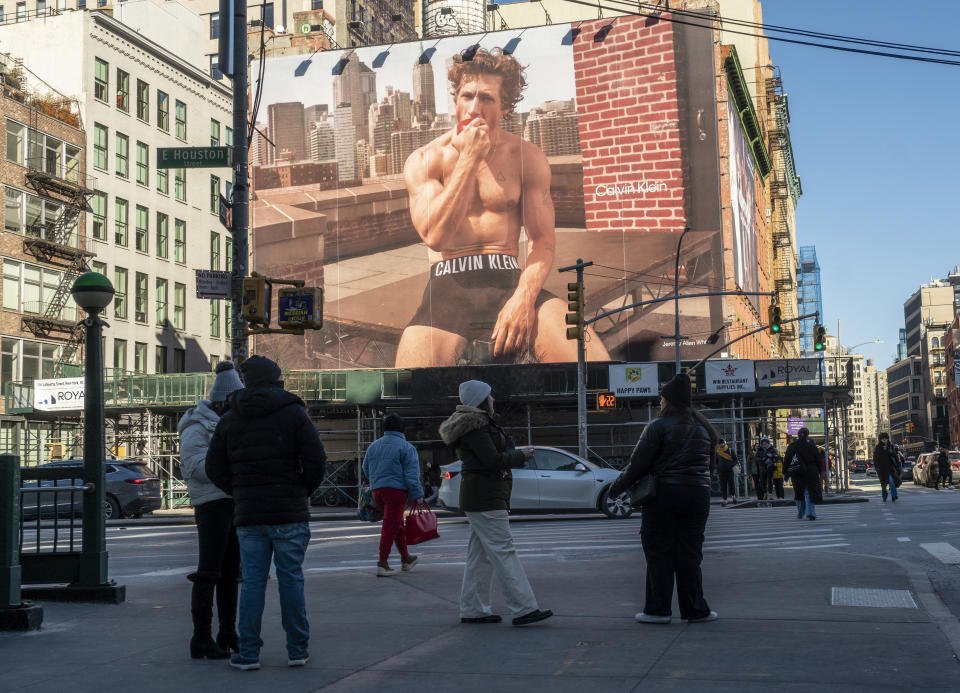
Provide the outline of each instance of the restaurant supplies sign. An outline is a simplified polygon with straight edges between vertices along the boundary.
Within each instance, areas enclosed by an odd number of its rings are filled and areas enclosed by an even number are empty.
[[[818,380],[818,365],[821,359],[813,358],[805,359],[778,359],[756,360],[756,368],[757,384],[761,387],[784,383],[797,383],[803,381]]]
[[[85,382],[85,377],[35,380],[33,384],[34,409],[44,411],[57,411],[82,410],[84,406]]]
[[[741,392],[756,392],[756,381],[754,375],[754,360],[725,360],[709,360],[705,362],[706,392],[712,394],[734,393]]]
[[[658,363],[631,363],[613,365],[609,366],[609,388],[618,398],[625,397],[655,397],[659,395]]]

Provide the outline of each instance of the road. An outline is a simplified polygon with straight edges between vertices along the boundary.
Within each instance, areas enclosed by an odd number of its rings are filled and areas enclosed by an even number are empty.
[[[870,502],[820,506],[816,523],[797,519],[793,507],[740,509],[713,507],[708,525],[703,570],[706,597],[722,618],[713,624],[638,625],[631,618],[642,607],[643,567],[638,518],[615,521],[593,516],[519,517],[512,524],[520,553],[542,607],[554,609],[556,617],[536,627],[460,626],[456,607],[468,528],[460,517],[441,520],[439,539],[415,548],[422,559],[414,571],[391,578],[374,577],[378,526],[360,522],[314,522],[305,567],[313,660],[303,672],[286,669],[274,586],[268,590],[261,672],[242,674],[218,662],[196,662],[185,658],[189,634],[189,585],[184,576],[195,568],[195,527],[187,526],[109,528],[110,575],[127,586],[127,602],[118,606],[45,603],[44,631],[31,634],[0,634],[0,690],[59,691],[136,686],[141,692],[229,685],[230,690],[359,691],[580,691],[587,686],[619,691],[765,691],[776,685],[795,691],[960,690],[960,670],[954,652],[960,649],[960,492],[927,490],[905,485],[899,503],[881,503],[874,481],[858,478],[854,485],[872,494]],[[495,593],[494,609],[505,614],[502,600]]]

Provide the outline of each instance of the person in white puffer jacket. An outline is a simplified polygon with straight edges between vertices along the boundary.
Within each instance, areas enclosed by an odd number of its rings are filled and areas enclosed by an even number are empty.
[[[216,369],[216,378],[208,399],[201,399],[197,406],[187,411],[177,424],[180,437],[180,466],[195,513],[199,548],[198,569],[187,577],[192,581],[191,611],[194,629],[190,644],[191,658],[227,659],[238,647],[236,622],[240,558],[238,541],[233,521],[234,505],[232,498],[213,484],[207,475],[205,459],[211,438],[220,418],[229,406],[227,400],[230,394],[244,387],[232,362],[221,362]],[[216,596],[219,631],[215,641],[212,636],[213,597]]]

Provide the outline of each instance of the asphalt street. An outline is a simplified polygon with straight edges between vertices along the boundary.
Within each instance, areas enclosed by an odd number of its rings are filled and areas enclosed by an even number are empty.
[[[231,691],[424,691],[570,691],[598,685],[613,691],[760,691],[775,686],[790,691],[960,690],[960,567],[960,491],[935,491],[904,484],[900,501],[881,503],[875,480],[857,478],[855,484],[871,502],[819,506],[818,521],[798,520],[792,507],[712,508],[704,550],[704,593],[721,620],[705,624],[641,625],[632,620],[643,602],[643,560],[638,534],[641,519],[610,520],[597,516],[519,517],[512,522],[518,549],[542,607],[554,610],[556,617],[533,627],[459,625],[457,603],[468,529],[462,517],[441,519],[439,539],[415,548],[421,560],[414,571],[391,578],[374,577],[379,526],[357,521],[311,523],[312,537],[305,564],[308,611],[312,626],[311,661],[303,671],[286,668],[274,583],[268,589],[261,672],[237,672],[222,662],[192,661],[186,656],[190,630],[188,573],[195,569],[196,539],[193,525],[109,527],[110,576],[127,587],[127,602],[116,606],[44,603],[44,628],[37,633],[0,633],[0,691],[100,691],[106,686],[144,691],[195,690],[227,685]],[[494,609],[508,616],[495,589]],[[42,546],[53,540],[51,532],[41,531]]]

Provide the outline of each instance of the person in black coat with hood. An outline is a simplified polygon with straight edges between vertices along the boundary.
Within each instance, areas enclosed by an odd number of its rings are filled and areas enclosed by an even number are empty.
[[[806,518],[810,520],[816,520],[815,504],[822,503],[822,494],[821,473],[822,469],[820,452],[815,443],[809,439],[809,430],[805,427],[798,430],[796,440],[789,445],[784,456],[784,477],[789,476],[793,485],[795,501],[798,509],[798,519]]]
[[[690,377],[681,372],[664,385],[661,391],[661,415],[646,426],[631,456],[629,465],[611,486],[609,496],[615,497],[634,486],[644,475],[654,474],[656,490],[655,497],[642,508],[641,540],[647,566],[645,607],[635,618],[637,622],[670,624],[674,580],[681,617],[691,623],[717,620],[717,613],[711,610],[703,595],[701,565],[705,526],[709,514],[711,474],[719,436],[708,420],[692,407]]]
[[[259,669],[260,628],[271,555],[275,566],[289,666],[303,666],[308,660],[309,624],[306,616],[302,564],[309,539],[309,498],[323,478],[326,456],[316,428],[307,413],[304,402],[297,396],[284,390],[279,365],[263,356],[252,356],[238,367],[246,385],[229,396],[230,407],[220,420],[214,432],[206,458],[207,474],[214,484],[234,499],[234,517],[239,541],[243,578],[239,606],[239,651],[230,661],[230,665],[241,670]]]

